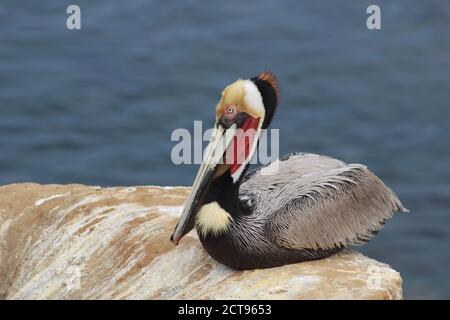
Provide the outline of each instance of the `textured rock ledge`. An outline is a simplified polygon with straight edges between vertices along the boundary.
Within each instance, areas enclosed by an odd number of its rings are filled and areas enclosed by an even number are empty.
[[[216,263],[203,250],[194,232],[185,237],[179,246],[175,247],[168,241],[188,192],[188,188],[134,187],[98,188],[79,185],[57,185],[15,184],[0,187],[0,299],[7,299],[265,299],[402,299],[401,275],[388,266],[368,258],[358,253],[348,251],[323,260],[292,265],[272,269],[249,271],[235,271]]]

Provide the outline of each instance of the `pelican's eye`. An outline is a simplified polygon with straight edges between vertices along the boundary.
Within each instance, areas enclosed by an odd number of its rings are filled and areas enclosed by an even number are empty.
[[[232,106],[228,106],[226,109],[226,113],[230,115],[234,114],[235,112],[235,107]]]
[[[228,105],[224,110],[220,119],[219,118],[219,123],[225,128],[227,128],[236,121],[237,117],[238,117],[239,113],[236,106],[234,105]]]

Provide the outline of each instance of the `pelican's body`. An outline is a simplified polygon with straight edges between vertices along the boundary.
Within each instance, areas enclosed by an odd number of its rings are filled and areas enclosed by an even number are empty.
[[[396,211],[406,211],[394,193],[378,178],[363,165],[346,163],[329,157],[302,153],[285,155],[276,161],[247,174],[248,162],[255,149],[260,129],[267,127],[271,120],[277,104],[278,88],[276,80],[271,73],[265,73],[242,84],[238,82],[226,88],[217,107],[217,131],[211,141],[211,154],[206,152],[207,159],[200,169],[181,219],[172,237],[175,244],[186,233],[195,226],[203,246],[212,257],[221,263],[236,269],[249,269],[273,267],[308,260],[322,259],[349,245],[364,243],[370,239]],[[233,156],[231,163],[222,164],[217,160],[231,150],[219,146],[218,140],[221,136],[226,148],[237,135],[232,129],[256,129],[256,138],[243,148],[243,162],[239,164]],[[231,130],[232,138],[226,138],[226,130]],[[213,157],[213,148],[219,156]],[[232,97],[227,96],[232,90]]]

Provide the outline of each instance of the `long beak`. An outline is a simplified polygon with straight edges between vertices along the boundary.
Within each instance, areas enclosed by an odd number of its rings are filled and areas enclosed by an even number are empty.
[[[220,125],[216,123],[215,128],[211,136],[210,142],[205,151],[205,155],[194,182],[179,222],[178,223],[171,237],[171,240],[176,246],[181,238],[194,227],[195,219],[195,215],[199,202],[203,197],[208,186],[212,179],[215,169],[218,164],[222,163],[223,156],[228,146],[232,141],[236,133],[236,124],[231,125],[228,129],[225,129]]]

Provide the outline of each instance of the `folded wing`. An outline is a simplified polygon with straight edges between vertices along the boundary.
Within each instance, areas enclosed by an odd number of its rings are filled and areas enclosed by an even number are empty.
[[[407,211],[394,193],[376,176],[364,166],[359,164],[347,164],[341,161],[328,157],[311,154],[290,154],[246,176],[245,181],[241,186],[240,193],[244,195],[250,194],[255,197],[257,205],[254,214],[259,214],[265,221],[266,230],[271,240],[283,247],[297,249],[307,248],[314,249],[329,249],[364,243],[383,227],[385,220],[390,218],[398,211]]]

